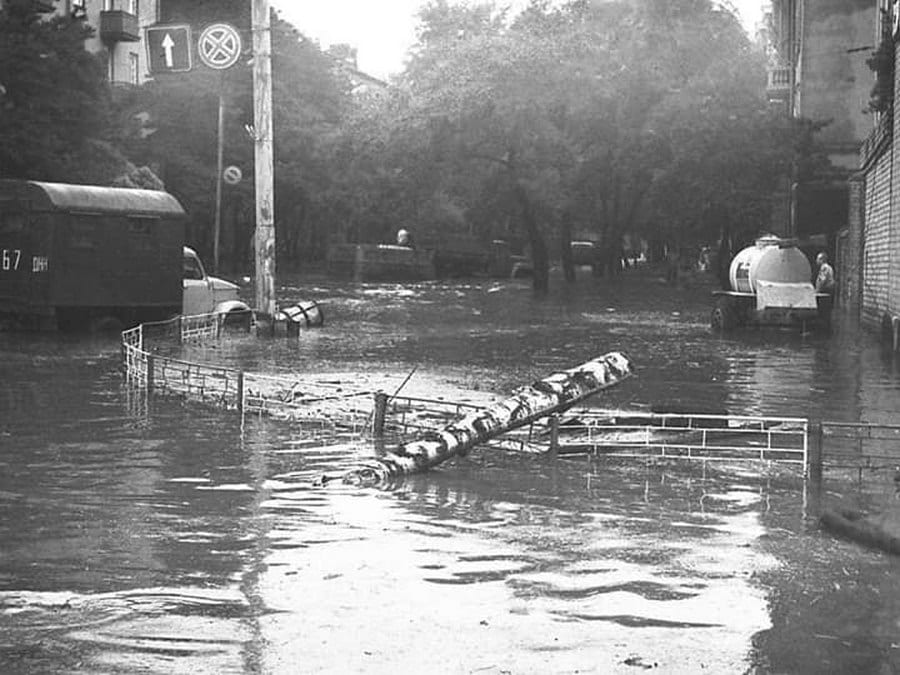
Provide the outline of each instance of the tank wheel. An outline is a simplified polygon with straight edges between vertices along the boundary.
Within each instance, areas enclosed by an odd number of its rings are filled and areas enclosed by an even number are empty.
[[[711,314],[711,325],[713,329],[725,332],[732,330],[739,324],[737,313],[733,304],[728,298],[718,298]]]

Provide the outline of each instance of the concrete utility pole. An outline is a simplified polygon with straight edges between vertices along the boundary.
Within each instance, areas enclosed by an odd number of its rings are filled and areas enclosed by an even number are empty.
[[[220,73],[217,124],[217,170],[215,211],[213,259],[213,270],[217,275],[220,271],[219,267],[220,245],[221,225],[223,168],[224,160],[224,113],[225,109],[224,96],[224,73]]]
[[[274,285],[275,269],[274,193],[273,184],[274,165],[273,156],[270,6],[269,0],[252,0],[253,76],[254,101],[256,226],[255,233],[255,308],[259,317],[268,323],[273,320],[276,306]]]

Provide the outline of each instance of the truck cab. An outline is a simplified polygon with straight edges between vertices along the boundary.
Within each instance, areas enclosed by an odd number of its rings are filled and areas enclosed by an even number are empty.
[[[183,246],[183,290],[182,315],[189,316],[207,314],[218,314],[224,316],[229,322],[244,319],[249,323],[251,316],[251,311],[248,305],[239,299],[239,287],[235,284],[207,274],[200,258],[192,248]]]

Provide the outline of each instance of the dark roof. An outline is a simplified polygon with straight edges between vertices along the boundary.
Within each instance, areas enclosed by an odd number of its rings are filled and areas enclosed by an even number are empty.
[[[149,190],[18,180],[0,180],[0,200],[7,200],[11,199],[29,201],[32,209],[73,212],[120,213],[165,216],[184,216],[185,212],[175,197],[166,192]]]

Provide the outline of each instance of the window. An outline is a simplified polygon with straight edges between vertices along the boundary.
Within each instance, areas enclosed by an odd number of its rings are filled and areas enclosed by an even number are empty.
[[[137,53],[131,52],[129,55],[129,81],[131,85],[139,85],[139,58]]]
[[[128,228],[131,234],[142,236],[150,236],[154,230],[153,226],[156,219],[137,217],[128,217]]]
[[[204,277],[204,273],[201,265],[198,259],[189,255],[185,255],[183,259],[183,278],[189,280],[202,280]]]
[[[87,216],[75,215],[71,217],[70,234],[70,245],[72,249],[93,250],[96,248],[97,236],[97,220],[95,216]]]

